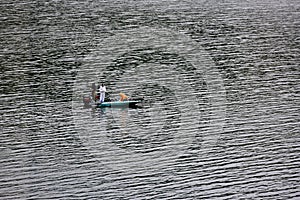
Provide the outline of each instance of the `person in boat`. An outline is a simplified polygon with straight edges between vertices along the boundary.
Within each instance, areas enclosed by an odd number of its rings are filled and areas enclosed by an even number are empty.
[[[96,95],[97,97],[96,91],[97,87],[96,89],[96,84],[94,83],[92,83],[92,88],[91,86],[92,92],[92,98],[95,102],[96,100]]]
[[[100,103],[103,103],[105,98],[106,86],[105,88],[104,84],[102,84],[99,89],[100,95]]]
[[[120,101],[123,101],[128,100],[128,97],[123,93],[118,94],[120,95]]]

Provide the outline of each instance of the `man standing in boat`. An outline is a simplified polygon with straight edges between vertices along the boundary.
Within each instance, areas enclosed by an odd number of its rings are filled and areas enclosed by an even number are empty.
[[[92,92],[91,96],[92,96],[93,101],[96,101],[97,97],[96,99],[97,95],[96,90],[97,90],[96,85],[95,83],[92,83],[92,87],[91,88]]]
[[[105,98],[106,86],[105,88],[104,84],[102,84],[99,89],[100,95],[100,103],[103,103]]]

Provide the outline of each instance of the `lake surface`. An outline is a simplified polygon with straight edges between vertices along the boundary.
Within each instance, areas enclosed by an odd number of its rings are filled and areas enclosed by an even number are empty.
[[[73,1],[17,2],[9,0],[1,3],[0,26],[1,95],[0,100],[1,122],[0,153],[0,199],[300,199],[300,159],[300,131],[299,8],[300,4],[295,0],[285,1],[273,0],[263,1],[139,1]],[[91,83],[106,84],[107,94],[111,99],[118,99],[118,93],[123,92],[130,97],[144,97],[142,107],[136,109],[126,108],[87,109],[83,107],[82,97],[91,94]]]

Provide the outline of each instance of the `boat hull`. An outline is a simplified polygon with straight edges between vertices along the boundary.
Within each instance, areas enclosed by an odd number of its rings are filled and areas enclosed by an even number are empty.
[[[132,100],[130,101],[119,101],[109,102],[97,103],[97,107],[103,108],[106,107],[124,107],[124,108],[128,107],[133,108],[133,107],[137,107],[137,104],[141,102],[141,101],[136,100]]]

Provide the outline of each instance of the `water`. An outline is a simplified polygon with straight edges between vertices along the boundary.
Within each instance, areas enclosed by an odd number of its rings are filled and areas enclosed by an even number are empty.
[[[266,2],[208,1],[115,1],[105,2],[67,1],[23,2],[7,1],[1,4],[0,58],[1,62],[1,112],[0,199],[228,199],[297,199],[300,195],[299,190],[299,104],[299,3],[291,0],[287,2],[271,0]],[[141,109],[83,109],[82,96],[90,93],[91,82],[105,83],[111,99],[118,99],[118,92],[124,92],[129,96],[146,98]]]

